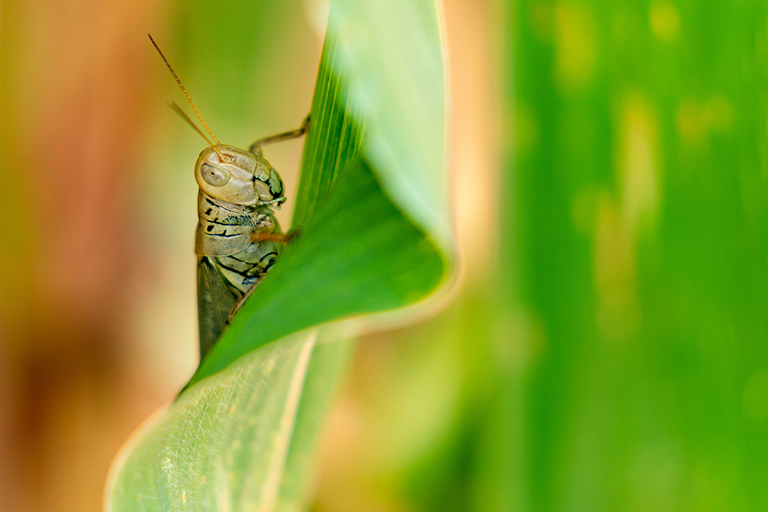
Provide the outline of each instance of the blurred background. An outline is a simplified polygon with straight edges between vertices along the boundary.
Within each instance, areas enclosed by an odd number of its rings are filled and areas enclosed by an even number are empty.
[[[455,171],[456,223],[463,255],[463,285],[449,309],[419,326],[363,337],[320,446],[315,512],[761,510],[768,506],[768,15],[761,2],[626,1],[612,5],[586,0],[444,0],[450,84],[452,165]],[[218,138],[236,146],[297,126],[309,109],[321,49],[323,5],[306,1],[174,1],[6,0],[0,4],[0,125],[3,230],[0,239],[0,501],[4,511],[97,511],[110,460],[131,431],[179,390],[196,366],[195,260],[193,253],[196,190],[191,167],[205,143],[166,107],[168,99],[184,99],[145,35],[150,31],[168,56]],[[302,142],[294,141],[267,148],[266,155],[286,180],[288,198],[294,192]],[[290,200],[280,220],[289,223]]]

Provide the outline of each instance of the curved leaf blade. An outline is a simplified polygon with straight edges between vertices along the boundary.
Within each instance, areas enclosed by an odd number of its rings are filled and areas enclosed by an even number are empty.
[[[163,415],[129,450],[129,456],[113,470],[121,476],[108,490],[107,510],[132,510],[143,511],[188,509],[195,510],[273,510],[278,500],[280,486],[302,392],[317,334],[312,331],[297,334],[280,342],[265,346],[232,365],[218,378],[208,380],[195,388],[195,392],[182,395],[172,407],[172,413]],[[150,464],[135,464],[137,460],[155,462]]]

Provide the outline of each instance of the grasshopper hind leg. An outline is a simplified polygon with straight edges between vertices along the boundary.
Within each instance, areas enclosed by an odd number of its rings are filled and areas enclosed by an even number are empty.
[[[245,302],[251,295],[257,287],[261,281],[260,278],[252,287],[248,289],[244,295],[239,299],[233,307],[226,320],[226,324],[229,325],[232,320],[237,313],[241,308]]]
[[[267,243],[260,243],[254,239],[253,247],[266,247],[268,252],[265,252],[259,259],[258,270],[254,275],[255,281],[237,301],[226,319],[226,324],[229,325],[233,318],[241,308],[245,302],[251,295],[261,282],[263,278],[276,261],[279,251],[272,241],[274,239],[270,239]],[[280,236],[282,242],[286,235],[280,234],[272,234],[269,236]],[[275,250],[269,250],[270,247]]]

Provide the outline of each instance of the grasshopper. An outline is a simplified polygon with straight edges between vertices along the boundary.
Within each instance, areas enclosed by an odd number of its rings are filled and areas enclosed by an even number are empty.
[[[185,88],[163,53],[150,35],[150,39],[162,58],[213,141],[172,101],[171,107],[210,144],[202,151],[195,164],[194,175],[199,188],[198,199],[198,222],[195,241],[198,283],[198,313],[201,359],[207,354],[235,314],[276,261],[284,244],[292,238],[293,233],[283,234],[273,214],[286,200],[282,181],[278,173],[262,155],[262,145],[299,137],[305,134],[309,125],[309,115],[298,129],[257,140],[246,150],[220,143],[203,119]]]

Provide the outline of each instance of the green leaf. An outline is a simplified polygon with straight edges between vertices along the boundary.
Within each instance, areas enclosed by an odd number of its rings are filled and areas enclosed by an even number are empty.
[[[505,318],[516,320],[507,346],[519,356],[505,364],[489,427],[479,436],[485,443],[482,505],[476,510],[714,510],[747,511],[768,509],[767,479],[768,327],[768,181],[766,151],[768,6],[763,2],[720,2],[707,9],[695,2],[558,2],[550,11],[535,0],[515,2],[505,31],[510,34],[508,104],[515,107],[514,164],[506,168],[501,231]]]
[[[276,501],[302,391],[317,333],[313,331],[295,335],[278,343],[267,345],[243,358],[214,379],[208,379],[192,392],[183,394],[147,431],[139,433],[136,444],[127,448],[127,460],[122,462],[118,478],[110,492],[110,507],[116,510],[176,510],[184,506],[192,509],[219,510],[238,508],[255,511],[259,504],[272,504]]]
[[[293,224],[301,233],[246,303],[173,405],[133,439],[116,461],[107,490],[108,510],[301,510],[307,501],[306,483],[314,443],[324,412],[345,369],[353,345],[349,340],[366,315],[406,307],[432,294],[448,277],[454,252],[449,226],[445,146],[445,104],[442,51],[436,6],[429,0],[358,3],[340,0],[333,3],[311,113],[312,119],[305,146]],[[353,323],[332,323],[353,318]]]

